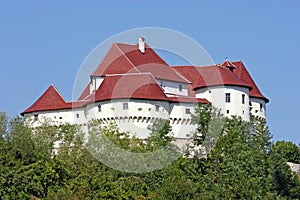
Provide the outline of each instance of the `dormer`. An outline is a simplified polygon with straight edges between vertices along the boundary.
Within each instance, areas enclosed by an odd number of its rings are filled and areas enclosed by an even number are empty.
[[[226,58],[224,62],[219,65],[227,68],[231,71],[233,72],[235,68],[236,70],[236,66],[230,61]]]

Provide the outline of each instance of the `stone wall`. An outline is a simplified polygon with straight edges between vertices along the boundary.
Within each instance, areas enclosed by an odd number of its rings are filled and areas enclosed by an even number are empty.
[[[292,171],[296,173],[296,174],[300,176],[300,164],[296,164],[291,162],[287,162],[287,163],[290,167]]]

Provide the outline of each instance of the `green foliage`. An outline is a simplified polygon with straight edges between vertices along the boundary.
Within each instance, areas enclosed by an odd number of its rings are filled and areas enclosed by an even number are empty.
[[[153,125],[149,127],[150,132],[151,131],[149,136],[150,137],[146,138],[146,148],[148,151],[152,151],[165,147],[171,143],[174,139],[172,132],[172,129],[170,125],[168,120],[159,119],[155,121],[154,121]]]
[[[296,148],[297,148],[293,143],[289,142],[280,141],[272,145],[269,155],[270,171],[272,174],[273,182],[273,189],[276,193],[278,195],[282,196],[286,196],[293,199],[299,199],[300,197],[300,184],[299,177],[292,173],[289,167],[286,162],[291,158],[293,159],[297,158],[297,153]]]
[[[185,153],[189,158],[190,153],[199,158],[204,156],[211,150],[222,133],[223,125],[225,123],[225,119],[221,113],[215,108],[210,104],[198,104],[198,106],[195,110],[195,113],[191,114],[193,124],[197,125],[196,130],[192,134],[191,141],[190,145]]]
[[[277,141],[271,148],[271,153],[273,154],[277,154],[283,158],[288,162],[291,162],[300,164],[300,149],[298,146],[291,142],[287,141]]]
[[[250,129],[250,124],[237,117],[233,117],[226,120],[223,130],[223,135],[219,139],[216,144],[208,156],[208,161],[210,164],[207,169],[206,174],[206,178],[209,182],[208,186],[203,193],[207,194],[210,198],[231,199],[238,199],[265,198],[270,197],[270,187],[271,187],[268,174],[268,167],[266,159],[265,149],[260,148],[260,149],[253,147],[257,139],[258,135],[253,135],[251,138]]]
[[[193,115],[193,122],[199,126],[193,135],[189,152],[202,147],[214,147],[206,150],[207,156],[200,156],[196,154],[185,154],[190,157],[179,156],[177,149],[172,143],[173,139],[172,131],[168,121],[158,120],[149,128],[151,132],[149,137],[143,141],[129,135],[129,133],[120,131],[114,123],[104,127],[96,120],[89,125],[91,130],[88,139],[84,136],[79,127],[67,124],[57,126],[53,126],[46,122],[40,127],[32,129],[25,125],[22,118],[15,118],[9,121],[5,113],[0,113],[0,129],[1,133],[0,144],[0,199],[6,199],[140,199],[300,199],[300,179],[292,173],[286,163],[290,158],[295,162],[298,155],[294,144],[287,142],[278,142],[273,145],[270,141],[271,137],[265,120],[255,117],[248,123],[237,117],[225,118],[218,113],[211,105],[200,106]],[[89,148],[99,149],[99,146],[115,164],[121,164],[128,168],[147,165],[160,166],[157,170],[144,173],[123,172],[109,167],[98,161],[97,156]],[[171,157],[175,160],[167,165],[164,160]],[[60,149],[52,149],[58,140],[60,144]],[[115,144],[113,148],[107,144]]]

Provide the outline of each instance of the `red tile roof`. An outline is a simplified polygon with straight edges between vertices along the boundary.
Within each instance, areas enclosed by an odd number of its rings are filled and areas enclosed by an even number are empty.
[[[140,52],[137,45],[133,45],[117,43],[112,45],[105,57],[91,76],[100,76],[104,77],[103,82],[95,93],[90,94],[90,82],[86,87],[76,102],[66,102],[53,85],[48,88],[35,103],[23,112],[21,114],[40,111],[79,108],[84,106],[89,103],[96,101],[100,101],[114,99],[145,99],[175,102],[210,103],[205,99],[195,98],[195,89],[204,87],[220,85],[230,85],[246,87],[250,89],[250,97],[255,97],[263,99],[267,102],[270,101],[265,97],[261,93],[242,62],[240,61],[231,62],[227,59],[219,65],[214,65],[202,67],[196,66],[177,66],[171,67],[155,53],[155,51],[146,44],[145,54]],[[167,96],[162,89],[157,83],[155,78],[179,82],[187,83],[188,92],[188,96]],[[232,73],[229,68],[233,69]]]
[[[90,84],[92,83],[89,83],[85,88],[77,100],[79,100],[77,101],[83,100],[88,96],[90,95]]]
[[[113,44],[102,61],[98,66],[91,76],[104,76],[108,74],[118,74],[135,73],[139,72],[135,67],[133,64],[127,57],[118,46],[117,44]]]
[[[236,67],[231,61],[230,61],[226,58],[224,62],[220,64],[220,66],[227,67],[237,68]]]
[[[204,87],[220,85],[229,85],[247,87],[250,89],[252,89],[251,85],[241,80],[236,76],[227,68],[223,67],[219,65],[214,65],[210,66],[203,67],[193,66],[174,66],[173,68],[180,73],[187,79],[191,82],[192,82],[192,85],[193,89],[196,89]]]
[[[128,58],[134,65],[135,66],[140,66],[140,65],[152,63],[165,65],[168,66],[168,64],[146,43],[145,46],[145,53],[143,54],[139,51],[138,46],[138,44],[134,44],[132,45],[130,44],[118,43],[116,44],[120,49]]]
[[[66,102],[53,85],[50,85],[48,89],[40,96],[36,102],[27,109],[20,114],[23,115],[26,113],[34,112],[39,111],[52,110],[67,109],[72,108],[72,105],[71,104]]]
[[[249,96],[252,97],[260,98],[264,100],[268,103],[269,101],[260,91],[249,73],[246,68],[242,61],[236,61],[231,63],[236,66],[236,67],[234,71],[233,71],[236,76],[240,79],[249,84],[253,89],[250,91]]]
[[[92,74],[92,76],[104,76],[110,74],[122,74],[144,72],[148,72],[152,73],[155,78],[174,81],[188,83],[188,81],[174,70],[159,56],[156,53],[149,45],[145,45],[146,48],[145,53],[141,53],[138,48],[137,44],[133,45],[120,43],[114,43],[100,64],[97,68]]]
[[[167,97],[160,86],[157,83],[152,74],[148,73],[138,73],[134,74],[116,75],[106,75],[102,83],[96,92],[92,94],[88,94],[87,91],[88,85],[77,102],[66,102],[54,86],[52,85],[42,94],[34,104],[20,114],[22,115],[33,112],[56,110],[79,108],[83,107],[89,103],[94,102],[113,99],[144,99],[165,101],[174,102],[181,102],[204,103],[210,103],[205,99],[197,98],[193,97],[189,97],[177,96]]]
[[[138,74],[115,75],[110,75],[106,76],[102,83],[96,92],[95,97],[95,101],[100,101],[114,99],[143,99],[160,100],[167,101],[168,99],[161,88],[150,73],[136,73]]]
[[[174,70],[170,67],[165,65],[159,64],[144,64],[137,67],[139,70],[139,71],[147,73],[148,72],[150,72],[155,78],[160,79],[173,81],[178,82],[186,83],[190,83],[189,81],[185,79],[182,75],[179,74]]]
[[[172,97],[168,97],[168,98],[170,102],[189,103],[196,103],[209,104],[210,102],[204,98],[199,98],[184,96],[174,96]]]

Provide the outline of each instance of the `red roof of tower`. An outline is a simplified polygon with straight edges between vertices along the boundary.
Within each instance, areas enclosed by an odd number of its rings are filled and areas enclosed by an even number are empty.
[[[36,102],[27,109],[20,114],[23,115],[26,113],[34,112],[36,111],[55,110],[63,109],[72,108],[72,106],[71,104],[66,102],[57,90],[53,85],[50,85],[48,89],[40,96]]]
[[[118,74],[135,73],[139,72],[135,67],[133,64],[122,51],[118,46],[118,45],[114,43],[110,48],[106,55],[96,69],[92,74],[92,76],[104,76],[108,74]]]
[[[78,101],[83,100],[90,95],[90,84],[92,83],[89,83],[85,88],[81,94],[78,99]]]
[[[168,97],[169,101],[172,102],[187,103],[198,103],[207,104],[211,103],[206,99],[204,98],[200,98],[185,96],[171,96],[173,97]]]
[[[168,100],[166,96],[151,74],[149,73],[136,73],[138,74],[115,75],[109,75],[105,77],[102,83],[96,92],[95,97],[95,101],[100,101],[104,100],[128,98],[129,99],[143,99],[162,100],[166,101]]]
[[[145,53],[141,53],[139,49],[137,44],[133,45],[120,43],[114,43],[100,64],[97,68],[93,73],[92,76],[104,76],[110,74],[118,74],[139,73],[137,72],[145,73],[149,72],[155,77],[159,79],[169,80],[179,82],[188,83],[188,81],[169,66],[149,45],[145,44],[146,49]]]
[[[260,91],[252,78],[250,74],[247,70],[245,66],[242,61],[234,61],[236,62],[232,62],[236,67],[236,68],[233,72],[237,77],[250,85],[251,85],[252,89],[249,94],[250,97],[254,97],[263,99],[268,103],[269,101]]]
[[[140,66],[140,65],[152,63],[165,65],[168,66],[168,64],[145,42],[145,52],[143,55],[140,51],[137,44],[130,44],[118,43],[116,44],[120,49],[128,58],[133,64],[135,66]]]
[[[191,82],[192,82],[192,85],[193,89],[194,89],[211,86],[222,85],[233,85],[237,86],[248,87],[250,90],[252,87],[251,85],[241,80],[237,77],[227,68],[217,65],[214,65],[210,66],[203,67],[193,66],[174,66],[173,68],[180,73],[187,79]]]

